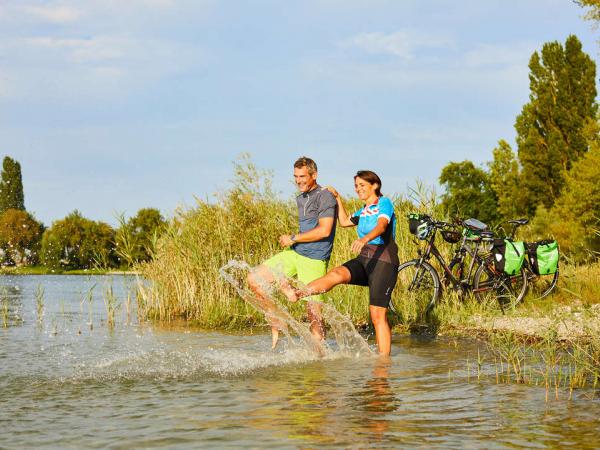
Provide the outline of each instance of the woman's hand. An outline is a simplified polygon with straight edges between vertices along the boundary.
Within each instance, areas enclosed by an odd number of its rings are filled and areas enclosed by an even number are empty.
[[[351,252],[356,254],[360,254],[361,251],[364,246],[368,241],[366,241],[362,238],[354,241],[351,245]]]
[[[334,187],[330,186],[326,186],[325,189],[327,189],[336,199],[339,198],[339,194],[337,190]]]

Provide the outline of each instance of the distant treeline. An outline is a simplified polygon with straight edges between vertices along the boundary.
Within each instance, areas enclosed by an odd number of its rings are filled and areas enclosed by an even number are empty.
[[[533,236],[557,238],[565,254],[575,260],[582,261],[597,257],[600,250],[600,129],[597,98],[595,62],[582,50],[581,42],[574,36],[568,36],[564,46],[558,42],[545,43],[540,53],[534,51],[529,63],[530,101],[524,105],[515,122],[517,152],[515,153],[508,142],[502,139],[492,153],[492,161],[479,168],[472,161],[452,162],[443,168],[439,179],[445,190],[441,203],[449,216],[476,217],[492,225],[522,216],[533,219],[528,231]]]
[[[7,156],[3,161],[0,183],[0,263],[4,266],[29,266],[41,264],[51,269],[70,270],[98,268],[129,268],[135,263],[147,261],[151,258],[154,242],[167,223],[158,209],[150,208],[140,209],[136,215],[128,219],[123,216],[119,217],[120,226],[116,229],[105,223],[85,218],[76,210],[63,219],[55,221],[48,229],[25,209],[24,196],[20,164]]]

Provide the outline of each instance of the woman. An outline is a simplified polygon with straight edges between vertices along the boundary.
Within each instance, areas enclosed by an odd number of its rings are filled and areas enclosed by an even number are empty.
[[[391,331],[386,315],[392,292],[396,284],[399,261],[397,247],[395,241],[395,224],[396,220],[391,200],[381,195],[381,179],[373,171],[357,171],[354,178],[356,194],[365,203],[364,207],[350,216],[346,211],[339,194],[335,189],[327,187],[336,199],[338,207],[338,224],[343,227],[357,226],[358,238],[351,245],[351,251],[358,256],[333,269],[324,276],[309,283],[306,288],[296,293],[298,298],[325,292],[340,284],[348,284],[369,286],[370,308],[370,316],[375,328],[377,344],[380,354],[389,356],[391,347]]]

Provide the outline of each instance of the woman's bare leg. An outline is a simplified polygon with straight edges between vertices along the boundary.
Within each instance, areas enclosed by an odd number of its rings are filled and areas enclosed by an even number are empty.
[[[370,314],[375,330],[377,343],[380,354],[386,356],[390,354],[391,348],[391,330],[387,318],[387,308],[371,305],[370,306]]]
[[[351,274],[348,268],[344,266],[339,266],[329,271],[326,275],[315,280],[309,283],[306,288],[296,292],[297,298],[305,297],[316,294],[327,292],[339,284],[347,284],[351,279]]]

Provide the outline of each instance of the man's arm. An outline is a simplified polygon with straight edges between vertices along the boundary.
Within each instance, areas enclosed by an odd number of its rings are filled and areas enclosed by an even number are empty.
[[[334,224],[334,217],[325,217],[318,219],[318,225],[314,228],[305,232],[296,234],[293,242],[290,235],[282,235],[279,240],[281,245],[285,247],[289,247],[295,243],[302,242],[304,243],[309,242],[315,242],[326,238],[331,234]]]

